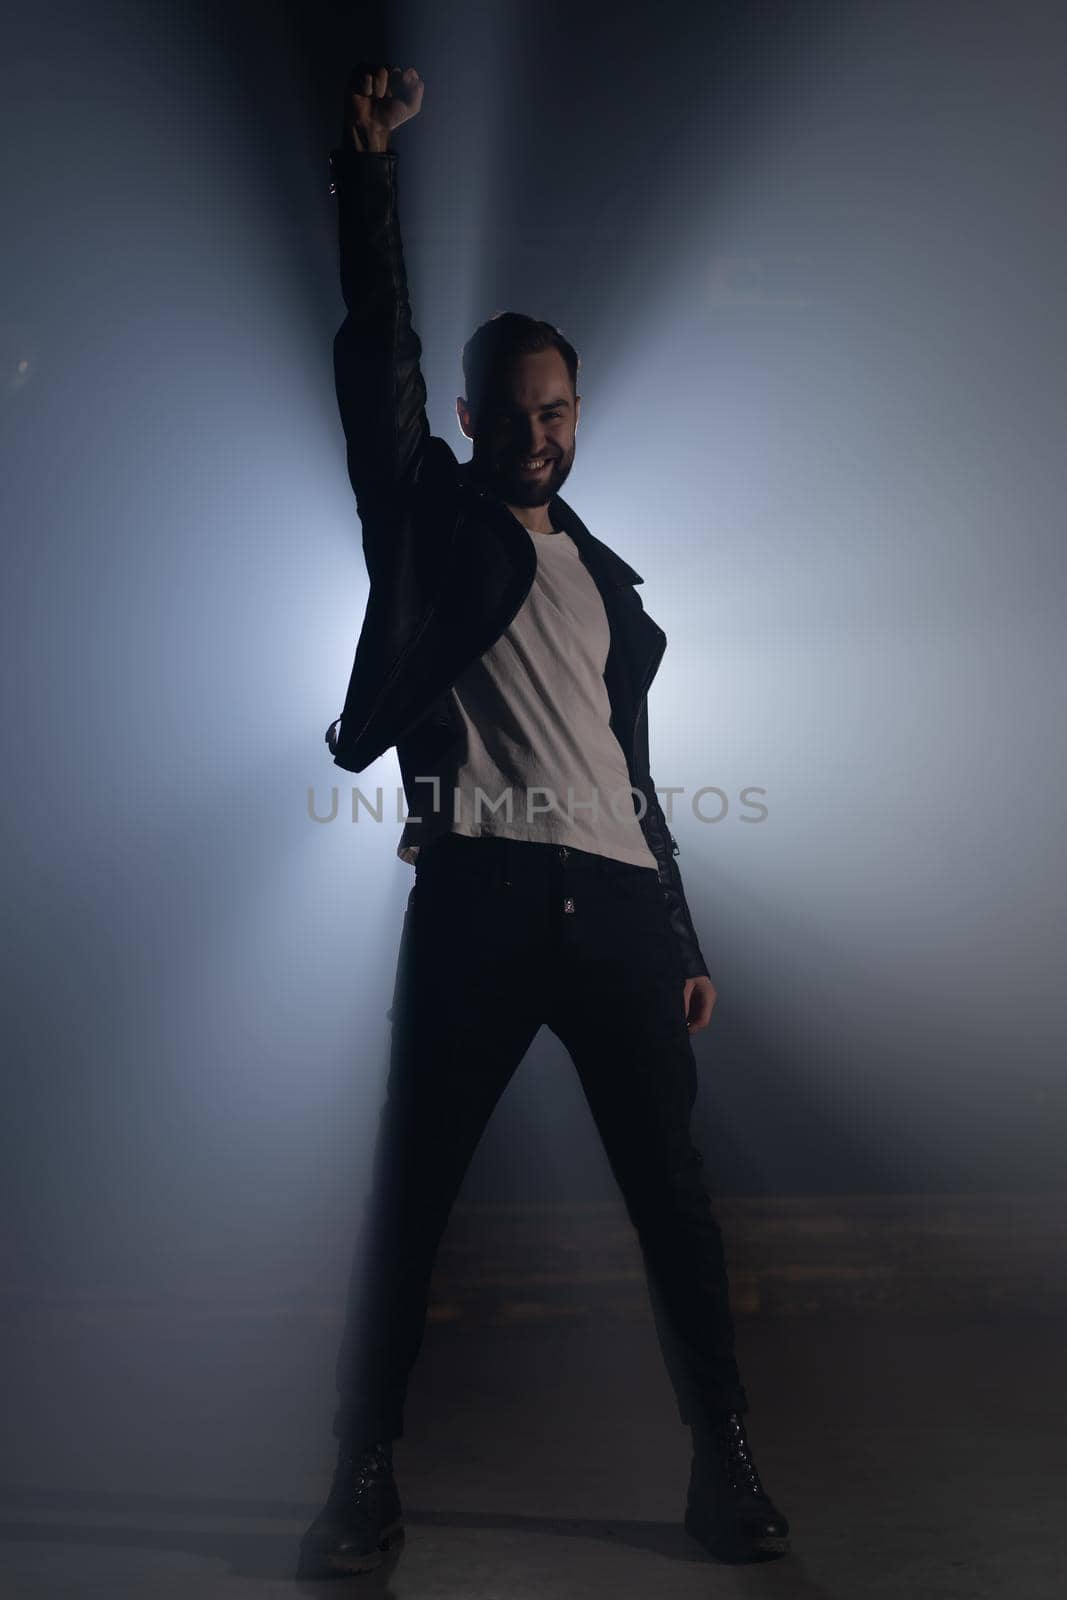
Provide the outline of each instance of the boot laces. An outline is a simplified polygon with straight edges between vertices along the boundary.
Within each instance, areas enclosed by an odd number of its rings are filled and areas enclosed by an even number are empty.
[[[726,1418],[725,1433],[727,1448],[727,1461],[729,1473],[735,1486],[744,1492],[756,1496],[765,1497],[765,1493],[752,1458],[743,1421],[739,1413],[731,1413]]]
[[[362,1451],[338,1469],[338,1478],[346,1494],[354,1492],[358,1495],[375,1481],[380,1480],[389,1467],[388,1459],[380,1446],[374,1446]]]

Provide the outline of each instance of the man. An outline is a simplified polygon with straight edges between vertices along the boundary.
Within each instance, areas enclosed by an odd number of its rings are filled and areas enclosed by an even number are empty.
[[[697,1084],[690,1034],[706,1026],[716,998],[685,898],[670,836],[648,767],[647,692],[667,642],[635,593],[641,577],[587,529],[558,493],[576,458],[578,355],[557,328],[516,314],[496,315],[478,329],[463,351],[467,392],[456,407],[474,456],[462,467],[444,441],[430,436],[400,240],[392,130],[419,113],[425,89],[415,69],[357,67],[350,83],[343,147],[332,155],[346,316],[334,345],[337,387],[371,588],[343,713],[326,734],[337,764],[357,773],[395,744],[410,810],[397,852],[417,869],[407,908],[394,996],[391,1064],[369,1203],[353,1259],[346,1327],[337,1361],[339,1461],[329,1499],[305,1537],[305,1552],[338,1570],[367,1571],[403,1530],[390,1446],[400,1436],[407,1381],[422,1341],[431,1268],[456,1193],[493,1108],[544,1022],[571,1054],[643,1250],[657,1331],[694,1451],[685,1524],[717,1556],[748,1561],[788,1549],[788,1524],[763,1490],[747,1445],[721,1241],[688,1127]]]

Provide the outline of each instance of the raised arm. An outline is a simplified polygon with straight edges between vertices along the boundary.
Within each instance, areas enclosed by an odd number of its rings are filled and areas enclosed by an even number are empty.
[[[341,286],[347,314],[334,340],[334,366],[337,396],[347,444],[348,468],[363,528],[365,553],[372,579],[379,559],[385,524],[416,476],[429,431],[425,410],[426,390],[420,367],[421,343],[411,324],[411,315],[397,210],[396,152],[389,147],[392,132],[419,112],[425,89],[417,71],[362,63],[354,69],[348,84],[342,146],[330,154],[338,211]]]

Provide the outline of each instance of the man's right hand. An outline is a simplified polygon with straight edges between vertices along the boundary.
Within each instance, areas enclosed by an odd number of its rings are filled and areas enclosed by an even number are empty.
[[[394,129],[417,114],[422,105],[424,84],[415,68],[402,69],[362,62],[354,68],[350,77],[346,97],[345,145],[358,151],[382,152],[388,149],[389,136]]]

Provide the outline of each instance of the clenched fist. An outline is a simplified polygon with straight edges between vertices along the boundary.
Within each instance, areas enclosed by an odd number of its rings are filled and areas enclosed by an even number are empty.
[[[390,133],[404,122],[417,115],[423,101],[424,85],[415,67],[403,69],[361,62],[352,71],[346,95],[345,145],[356,150],[381,152],[387,149]]]

